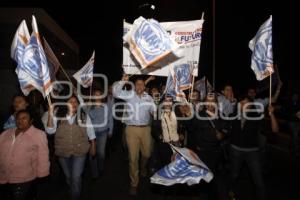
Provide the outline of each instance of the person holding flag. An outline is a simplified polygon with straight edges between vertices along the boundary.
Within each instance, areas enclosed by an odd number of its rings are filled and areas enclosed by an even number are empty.
[[[88,153],[89,152],[91,156],[95,156],[96,150],[95,132],[90,119],[88,115],[81,115],[79,108],[79,101],[76,96],[72,96],[67,100],[68,109],[63,112],[59,110],[57,111],[58,115],[61,113],[61,117],[64,117],[62,121],[58,122],[58,116],[54,116],[54,106],[50,105],[48,113],[48,120],[46,130],[47,134],[56,134],[55,139],[55,153],[58,157],[59,162],[62,168],[65,175],[67,184],[70,188],[70,195],[72,200],[79,200],[80,198],[82,180],[81,176],[83,172],[85,164],[85,160]]]
[[[276,102],[281,90],[282,84],[278,71],[278,67],[273,64],[273,52],[272,29],[272,16],[270,16],[269,19],[264,22],[260,27],[255,36],[249,43],[249,47],[252,52],[251,63],[251,67],[255,74],[258,81],[262,82],[262,80],[268,77],[270,81],[269,88],[269,98],[261,99],[257,98],[257,90],[254,88],[249,88],[247,92],[248,98],[249,100],[257,103],[261,105],[265,108],[269,105]],[[265,159],[266,149],[266,137],[261,134],[259,135],[260,141],[260,146],[262,162],[266,163]],[[276,91],[272,97],[272,85],[273,83],[272,78],[273,76],[278,83]]]
[[[263,115],[253,102],[254,101],[246,97],[239,102],[240,110],[235,112],[240,112],[239,117],[234,120],[230,120],[231,132],[230,154],[231,172],[231,190],[233,189],[239,175],[242,166],[245,161],[248,166],[256,189],[257,199],[262,200],[266,199],[266,194],[262,171],[259,137],[262,127],[262,123]],[[271,128],[273,132],[278,132],[279,128],[276,119],[274,115],[274,108],[270,105],[268,110],[271,124]],[[233,113],[233,116],[236,116],[236,113]]]

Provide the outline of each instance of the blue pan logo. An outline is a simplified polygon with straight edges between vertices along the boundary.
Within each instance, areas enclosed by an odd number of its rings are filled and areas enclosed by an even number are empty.
[[[165,52],[165,51],[170,49],[170,47],[168,39],[164,34],[164,30],[158,25],[154,23],[150,24],[149,22],[145,21],[144,21],[139,28],[135,33],[134,38],[137,44],[145,55],[145,57],[159,56],[160,55]]]
[[[22,67],[24,71],[28,74],[36,81],[42,86],[43,80],[49,79],[49,75],[48,68],[46,66],[44,72],[43,73],[42,67],[47,65],[46,60],[46,58],[40,47],[37,43],[35,38],[32,38],[29,44],[25,49],[22,61]]]

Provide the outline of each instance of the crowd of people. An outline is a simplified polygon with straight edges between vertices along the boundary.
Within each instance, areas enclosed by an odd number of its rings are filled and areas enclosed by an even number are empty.
[[[69,191],[70,199],[77,200],[81,199],[82,176],[87,160],[93,179],[100,179],[105,172],[106,145],[108,139],[112,137],[114,132],[118,131],[122,133],[123,142],[128,154],[129,173],[129,194],[133,196],[137,195],[140,179],[151,176],[154,172],[171,162],[173,152],[169,144],[179,147],[186,147],[195,152],[214,174],[214,178],[208,185],[208,199],[235,199],[235,186],[239,177],[240,169],[244,163],[248,166],[256,191],[257,199],[267,199],[263,175],[266,143],[265,131],[275,133],[280,131],[274,112],[286,119],[291,137],[290,147],[292,155],[297,155],[299,151],[297,142],[300,129],[300,103],[298,94],[293,94],[288,102],[282,107],[272,106],[276,102],[280,93],[281,85],[279,83],[270,103],[270,98],[257,98],[256,89],[251,87],[244,95],[237,98],[231,85],[225,85],[220,92],[210,91],[204,95],[198,90],[190,91],[186,102],[176,102],[174,97],[165,92],[165,86],[158,86],[146,87],[156,78],[152,76],[145,81],[139,77],[131,84],[128,75],[123,75],[122,79],[111,86],[106,96],[104,88],[94,88],[92,98],[85,100],[74,90],[72,96],[64,103],[52,98],[53,103],[47,106],[45,110],[28,101],[27,97],[23,95],[16,95],[12,101],[12,109],[10,115],[3,124],[3,131],[0,135],[0,185],[1,199],[13,199],[18,200],[35,199],[39,180],[51,175],[50,163],[58,162],[64,175]],[[229,184],[224,184],[219,177],[220,168],[229,172]],[[116,121],[123,123],[124,130],[114,130]],[[122,112],[117,108],[115,102],[122,106]],[[54,143],[50,140],[54,136]]]

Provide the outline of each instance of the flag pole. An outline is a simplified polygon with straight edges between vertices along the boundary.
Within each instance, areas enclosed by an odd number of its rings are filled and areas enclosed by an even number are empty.
[[[269,89],[270,87],[269,92],[269,104],[271,107],[272,101],[272,73],[270,76],[270,85]]]
[[[192,84],[189,96],[189,101],[190,103],[192,93],[194,89],[194,85],[195,77],[196,76],[192,75],[193,79],[192,77]]]
[[[194,66],[190,69],[192,69],[192,74],[191,72],[192,76],[192,83],[189,94],[189,101],[190,103],[192,93],[194,89],[195,75],[194,74],[195,70],[195,66]],[[202,18],[203,20],[204,13],[202,13]]]
[[[215,90],[216,86],[216,50],[215,52],[216,46],[216,4],[215,0],[212,0],[212,18],[213,16],[212,23],[213,28],[212,35],[212,72],[213,86],[213,90]]]
[[[48,102],[49,108],[52,104],[51,100],[49,96],[49,95],[46,96]]]
[[[72,82],[70,78],[64,69],[61,64],[59,66],[62,71],[68,80],[70,83],[71,81],[72,86],[76,89],[76,88]]]

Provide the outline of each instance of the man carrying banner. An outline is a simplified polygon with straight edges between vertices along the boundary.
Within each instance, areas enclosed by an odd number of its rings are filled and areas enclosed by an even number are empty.
[[[122,99],[126,101],[126,108],[127,118],[125,122],[127,126],[125,131],[127,144],[129,153],[129,168],[130,184],[131,186],[129,191],[130,195],[136,195],[139,181],[139,158],[140,150],[142,155],[141,162],[141,171],[140,175],[144,178],[147,174],[147,168],[146,168],[148,160],[151,155],[151,148],[152,142],[150,122],[151,122],[151,116],[155,111],[156,106],[153,101],[152,97],[145,93],[145,82],[141,79],[137,79],[135,82],[135,90],[126,91],[122,89],[125,83],[129,80],[129,76],[125,74],[122,79],[123,80],[116,83],[113,88],[113,93],[116,98]]]

